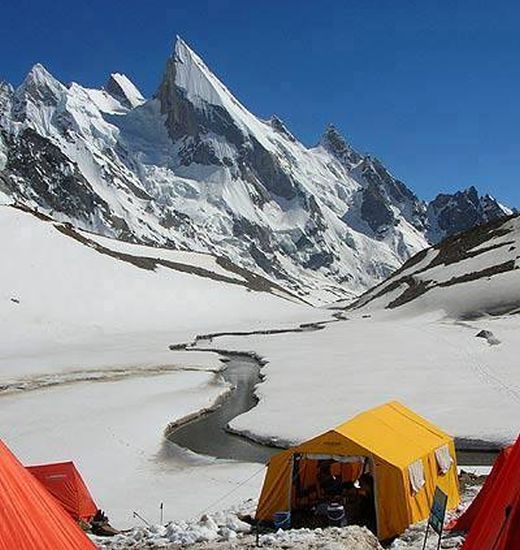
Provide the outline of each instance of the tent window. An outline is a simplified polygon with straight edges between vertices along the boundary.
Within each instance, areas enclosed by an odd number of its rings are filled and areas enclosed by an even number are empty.
[[[437,463],[438,468],[441,474],[444,475],[448,472],[453,462],[453,460],[450,454],[448,445],[445,445],[435,450],[435,455]]]
[[[424,469],[422,461],[420,459],[408,465],[408,469],[412,494],[417,494],[422,488],[425,484]]]

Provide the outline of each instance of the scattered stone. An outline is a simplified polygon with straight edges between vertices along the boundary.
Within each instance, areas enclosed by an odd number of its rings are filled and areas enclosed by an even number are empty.
[[[481,330],[480,332],[476,334],[476,337],[486,339],[489,345],[497,345],[501,343],[501,341],[497,338],[494,335],[491,331],[487,330]]]
[[[256,536],[237,525],[220,525],[207,515],[199,521],[196,526],[192,526],[193,531],[186,529],[186,525],[171,524],[164,527],[155,527],[135,529],[124,535],[107,540],[93,538],[102,550],[150,549],[176,549],[180,546],[189,546],[191,550],[230,550],[234,549],[251,550],[258,548]],[[364,527],[349,526],[343,528],[307,529],[281,530],[272,533],[261,535],[258,541],[260,548],[302,550],[383,550],[374,534]]]
[[[178,350],[184,350],[186,349],[188,344],[186,343],[180,343],[176,344],[171,344],[169,347],[169,349],[173,351]]]

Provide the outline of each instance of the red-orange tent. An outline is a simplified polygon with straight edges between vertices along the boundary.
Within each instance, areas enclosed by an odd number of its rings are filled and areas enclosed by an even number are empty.
[[[514,446],[503,451],[496,460],[492,470],[481,491],[464,514],[449,527],[454,531],[467,531],[466,540],[462,547],[463,550],[520,550],[520,436]]]
[[[95,546],[86,535],[48,492],[23,466],[9,450],[5,444],[0,439],[0,550],[96,550]]]
[[[461,516],[451,522],[448,526],[449,530],[465,532],[469,531],[476,517],[481,511],[483,505],[485,505],[486,499],[499,476],[505,464],[513,446],[511,445],[500,452],[494,463],[490,473],[481,489],[470,505]]]
[[[43,484],[46,489],[55,497],[74,520],[83,520],[89,522],[93,517],[97,511],[97,507],[84,481],[75,466],[73,462],[63,462],[59,463],[46,464],[26,467],[28,471]]]

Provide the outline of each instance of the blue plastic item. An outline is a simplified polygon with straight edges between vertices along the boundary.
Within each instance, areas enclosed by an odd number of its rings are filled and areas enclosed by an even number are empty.
[[[276,529],[290,529],[291,523],[291,511],[279,511],[274,513],[273,519],[274,521],[274,525]]]

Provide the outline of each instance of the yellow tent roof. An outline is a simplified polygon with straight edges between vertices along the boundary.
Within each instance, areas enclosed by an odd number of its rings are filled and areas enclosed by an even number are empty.
[[[392,401],[364,412],[332,430],[363,447],[369,449],[371,453],[389,463],[402,468],[421,457],[431,452],[432,448],[436,448],[451,441],[451,437],[441,430],[397,401]]]

